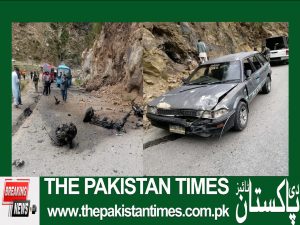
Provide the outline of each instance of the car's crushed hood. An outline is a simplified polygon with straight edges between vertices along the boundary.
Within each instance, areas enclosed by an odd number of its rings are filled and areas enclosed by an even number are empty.
[[[229,84],[202,85],[185,85],[170,91],[155,99],[148,104],[151,106],[155,106],[159,108],[168,109],[188,109],[205,110],[209,110],[213,109],[224,96],[238,84],[236,83],[231,83]]]

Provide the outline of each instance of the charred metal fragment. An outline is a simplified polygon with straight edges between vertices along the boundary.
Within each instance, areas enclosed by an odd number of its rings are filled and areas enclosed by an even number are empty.
[[[25,117],[29,117],[31,115],[32,111],[30,108],[31,107],[27,107],[26,109],[25,107],[25,111],[24,109],[23,113]]]
[[[82,121],[86,122],[108,129],[113,129],[117,131],[118,132],[126,132],[124,128],[125,125],[128,119],[131,114],[132,110],[131,110],[120,120],[115,121],[106,117],[101,118],[101,117],[94,114],[94,111],[92,107],[88,108],[85,114],[84,120]]]
[[[134,111],[134,115],[141,118],[143,117],[144,111],[142,107],[137,104],[133,102],[132,103],[132,110]]]
[[[92,124],[108,129],[113,129],[113,124],[114,124],[113,120],[108,120],[108,118],[107,117],[101,118],[97,116],[93,116],[89,122]]]
[[[25,161],[20,159],[17,159],[13,161],[12,165],[13,165],[18,168],[23,167],[25,163]]]
[[[60,102],[61,101],[57,99],[55,95],[54,97],[55,101],[55,105],[58,105]]]
[[[91,122],[91,121],[94,116],[94,109],[91,107],[89,107],[86,111],[83,121],[84,122]]]
[[[131,113],[131,111],[129,112],[123,117],[121,121],[118,121],[114,123],[114,129],[118,132],[122,132],[120,131],[126,132],[124,128],[124,126],[127,121],[127,120],[129,117]]]
[[[73,148],[73,140],[77,134],[77,130],[76,126],[72,123],[68,124],[62,124],[57,127],[55,133],[56,138],[57,142],[57,144],[61,146],[65,145],[69,145],[69,148]]]

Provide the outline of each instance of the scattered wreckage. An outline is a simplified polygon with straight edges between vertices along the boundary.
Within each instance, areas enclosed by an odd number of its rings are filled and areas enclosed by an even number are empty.
[[[267,94],[271,91],[271,70],[269,62],[258,52],[241,52],[210,60],[202,64],[185,80],[182,86],[166,93],[150,102],[147,106],[147,117],[153,126],[169,130],[170,132],[182,134],[196,134],[205,137],[218,134],[221,138],[222,133],[232,128],[239,131],[243,130],[246,126],[248,121],[248,105],[255,97],[260,92]]]
[[[118,133],[122,132],[126,133],[126,131],[124,127],[128,119],[132,112],[133,111],[135,116],[142,118],[143,116],[143,109],[138,105],[133,102],[132,105],[132,109],[120,120],[115,121],[106,117],[102,117],[95,115],[94,109],[91,107],[86,110],[84,117],[83,122],[88,122],[95,125],[103,127],[103,128],[116,130]],[[73,144],[73,139],[76,137],[77,133],[77,127],[72,123],[68,123],[70,124],[62,124],[56,127],[54,136],[49,134],[45,127],[42,129],[45,129],[48,135],[55,145],[60,146],[68,145],[70,147],[68,148],[73,148],[74,142]],[[55,99],[57,104],[59,104],[59,102],[55,96],[54,97]],[[137,123],[137,127],[141,127],[140,123]],[[69,117],[72,114],[68,114]]]
[[[112,129],[117,131],[117,133],[123,132],[126,133],[126,131],[124,127],[128,119],[132,112],[133,111],[135,116],[142,118],[144,113],[142,107],[141,107],[133,102],[132,103],[132,108],[129,112],[124,115],[122,119],[114,121],[115,120],[110,119],[107,117],[103,117],[96,115],[94,109],[91,107],[87,109],[85,114],[84,117],[83,122],[88,122],[95,125],[108,129]],[[140,127],[140,123],[137,123],[137,127]]]

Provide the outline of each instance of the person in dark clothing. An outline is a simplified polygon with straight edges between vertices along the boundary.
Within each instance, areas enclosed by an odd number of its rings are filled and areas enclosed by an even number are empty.
[[[32,81],[33,78],[33,74],[34,74],[31,70],[30,75]]]
[[[262,52],[261,52],[268,61],[270,61],[270,49],[268,47],[264,46],[262,46]]]
[[[66,75],[64,74],[62,77],[60,86],[62,98],[64,102],[65,100],[65,103],[67,99],[67,95],[68,81]]]
[[[35,88],[36,92],[38,92],[38,85],[39,77],[37,73],[35,71],[33,74],[33,79],[32,77]]]
[[[48,79],[47,87],[47,91],[50,96],[51,93],[51,87],[52,79],[51,81],[51,76],[48,72],[49,81]]]
[[[45,72],[43,76],[44,87],[43,94],[44,95],[48,95],[48,89],[49,91],[48,87],[48,84],[50,80],[49,73],[47,72]]]
[[[68,74],[66,76],[67,80],[67,84],[68,88],[71,86],[72,76],[70,72],[68,72]]]
[[[24,105],[22,104],[21,95],[21,75],[20,70],[17,70],[18,78],[20,82],[19,83],[19,94],[18,101],[19,105]]]

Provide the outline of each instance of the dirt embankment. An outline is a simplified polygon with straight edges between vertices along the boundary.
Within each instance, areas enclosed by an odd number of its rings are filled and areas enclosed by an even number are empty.
[[[81,53],[86,47],[89,41],[89,34],[92,28],[91,23],[13,23],[12,47],[12,57],[16,60],[31,63],[49,63],[55,65],[57,65],[63,61],[68,65],[74,67],[80,66],[81,62]]]
[[[101,33],[96,37],[92,47],[85,50],[82,55],[83,59],[82,67],[84,74],[83,73],[84,86],[87,91],[91,91],[94,96],[98,96],[109,95],[111,99],[116,105],[125,104],[130,104],[130,101],[134,100],[138,103],[142,102],[143,85],[142,68],[142,60],[144,49],[142,45],[142,33],[141,35],[142,24],[138,23],[103,23],[102,26]]]

